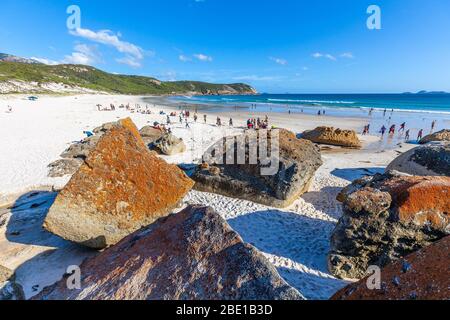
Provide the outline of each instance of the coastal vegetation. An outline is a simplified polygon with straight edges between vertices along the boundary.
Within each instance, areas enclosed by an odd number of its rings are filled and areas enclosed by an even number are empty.
[[[49,84],[58,84],[58,86],[69,90],[77,88],[116,94],[145,95],[198,94],[205,95],[228,94],[253,94],[257,92],[249,85],[243,83],[225,84],[217,84],[195,81],[161,81],[155,78],[142,76],[113,74],[105,72],[90,66],[65,64],[59,65],[48,65],[37,63],[4,61],[0,58],[0,85],[9,88],[1,91],[4,93],[47,93],[53,91],[49,88]]]

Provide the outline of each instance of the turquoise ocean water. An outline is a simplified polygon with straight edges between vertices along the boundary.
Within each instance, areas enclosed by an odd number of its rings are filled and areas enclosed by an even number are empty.
[[[371,124],[372,130],[378,130],[382,125],[389,126],[393,124],[399,125],[405,121],[413,136],[418,130],[423,129],[425,134],[429,133],[432,120],[437,122],[435,130],[450,128],[450,94],[260,94],[262,95],[224,96],[208,96],[174,97],[170,100],[182,103],[205,105],[210,111],[222,111],[227,108],[252,111],[265,112],[286,112],[316,115],[319,110],[328,116],[365,118]],[[256,104],[256,109],[251,106]]]

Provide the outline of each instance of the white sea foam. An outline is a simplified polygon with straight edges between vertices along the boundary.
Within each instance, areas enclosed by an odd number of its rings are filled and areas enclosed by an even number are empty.
[[[356,102],[350,101],[343,101],[323,100],[306,100],[302,99],[298,100],[294,99],[267,99],[267,101],[278,102],[293,102],[308,103],[312,103],[339,104],[353,104]]]

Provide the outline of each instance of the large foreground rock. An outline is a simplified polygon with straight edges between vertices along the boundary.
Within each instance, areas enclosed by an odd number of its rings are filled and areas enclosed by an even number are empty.
[[[44,224],[45,229],[64,238],[93,248],[101,249],[116,243],[127,235],[165,215],[175,208],[185,195],[192,188],[193,183],[177,166],[168,164],[147,149],[131,119],[126,119],[117,123],[101,137],[96,146],[89,154],[84,163],[57,197],[49,212]]]
[[[303,297],[280,277],[276,270],[258,250],[248,244],[244,244],[242,240],[219,215],[210,208],[198,207],[190,207],[179,213],[163,218],[151,225],[125,238],[121,242],[82,264],[81,269],[82,281],[80,290],[67,290],[66,279],[46,289],[34,299],[57,300],[73,299],[88,300],[245,300],[303,299]]]
[[[391,264],[381,270],[381,289],[369,290],[367,284],[367,279],[362,280],[341,290],[333,296],[333,300],[450,300],[450,278],[449,274],[450,258],[450,236],[445,238],[402,259]]]
[[[352,130],[346,130],[336,129],[332,127],[319,127],[315,129],[310,131],[305,131],[301,136],[301,138],[309,140],[315,143],[322,144],[330,145],[339,146],[350,148],[361,148],[362,146],[361,142],[358,137],[356,132]]]
[[[364,277],[369,266],[374,265],[382,267],[391,262],[405,256],[442,238],[450,233],[450,177],[417,177],[402,175],[394,172],[390,172],[384,175],[378,175],[372,178],[364,178],[356,181],[339,195],[338,199],[344,203],[344,213],[332,235],[331,242],[331,251],[329,255],[329,270],[336,276],[342,278],[359,279]]]
[[[420,140],[420,144],[425,144],[431,142],[450,142],[450,130],[448,129],[444,129],[444,130],[425,136],[424,138]]]
[[[432,143],[415,148],[401,155],[392,162],[387,168],[388,171],[393,170],[413,175],[424,176],[450,176],[450,143],[446,142],[441,143]]]
[[[231,148],[234,152],[233,164],[228,164],[225,139],[218,142],[213,149],[212,153],[223,152],[214,156],[218,159],[223,159],[223,164],[212,163],[212,165],[203,165],[192,177],[196,181],[195,188],[200,191],[215,193],[227,196],[251,201],[274,207],[286,207],[290,205],[309,189],[310,184],[316,171],[322,164],[320,152],[310,141],[299,139],[291,132],[282,129],[278,131],[279,137],[279,158],[273,158],[266,163],[264,158],[258,157],[257,164],[250,164],[249,137],[246,135],[235,137]],[[237,155],[242,148],[238,148],[239,140],[245,143],[245,164],[238,164]],[[268,149],[271,150],[272,132],[269,131]],[[275,168],[274,172],[268,171],[268,176],[264,169]],[[258,134],[267,134],[267,131],[262,130]],[[205,155],[206,159],[211,154],[211,150]],[[222,144],[222,148],[216,148]]]

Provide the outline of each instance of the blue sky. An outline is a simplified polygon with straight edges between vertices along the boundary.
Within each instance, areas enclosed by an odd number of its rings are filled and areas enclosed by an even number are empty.
[[[198,80],[222,83],[245,82],[254,85],[260,92],[283,93],[383,93],[425,90],[450,90],[450,0],[370,0],[317,0],[313,1],[291,0],[158,0],[145,1],[87,0],[80,1],[70,0],[2,0],[0,15],[0,52],[46,60],[50,63],[86,63],[109,72],[152,76],[165,80]],[[367,9],[373,3],[381,8],[382,30],[370,30],[366,27]],[[66,10],[69,5],[78,5],[81,10],[81,29],[69,31],[66,26],[67,15]]]

